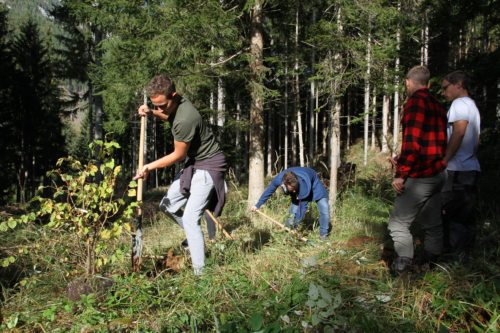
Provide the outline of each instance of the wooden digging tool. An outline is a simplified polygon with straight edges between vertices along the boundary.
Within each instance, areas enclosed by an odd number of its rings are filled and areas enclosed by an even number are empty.
[[[206,209],[205,212],[214,222],[222,231],[225,237],[230,239],[233,240],[235,239],[225,230],[223,226],[218,219],[214,216],[210,210]]]
[[[143,245],[142,238],[142,205],[143,187],[144,183],[142,178],[138,178],[137,195],[137,203],[138,201],[137,214],[135,220],[135,230],[132,235],[132,270],[135,272],[139,272],[142,261],[142,249]],[[141,116],[140,138],[139,147],[138,170],[142,170],[144,163],[144,155],[145,137],[147,116]],[[147,97],[145,92],[144,95],[144,104],[147,104]]]
[[[296,231],[289,228],[284,225],[276,220],[272,218],[266,214],[259,210],[255,210],[255,212],[256,212],[263,216],[268,220],[272,222],[281,228],[293,234],[299,238],[301,240],[305,242],[308,242],[308,239],[304,237],[301,237]]]

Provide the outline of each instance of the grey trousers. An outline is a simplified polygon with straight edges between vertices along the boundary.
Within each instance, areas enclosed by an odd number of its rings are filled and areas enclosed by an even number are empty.
[[[388,229],[393,240],[396,253],[401,257],[413,258],[414,254],[413,238],[410,231],[410,226],[418,220],[425,234],[424,245],[425,252],[435,255],[440,255],[443,247],[443,229],[441,215],[441,198],[440,191],[444,184],[446,176],[444,172],[432,177],[422,178],[408,178],[405,182],[405,188],[403,193],[397,195],[389,220]]]
[[[184,229],[190,251],[194,272],[197,276],[202,273],[205,259],[204,244],[204,239],[199,222],[205,208],[208,203],[211,193],[214,188],[214,183],[208,171],[202,170],[195,170],[192,179],[190,193],[188,197],[180,193],[180,180],[178,179],[173,182],[167,193],[160,202],[160,209],[166,213],[171,217]],[[183,211],[182,206],[185,206]]]

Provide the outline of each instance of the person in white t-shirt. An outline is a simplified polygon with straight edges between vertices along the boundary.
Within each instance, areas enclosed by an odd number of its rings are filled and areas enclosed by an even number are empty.
[[[443,78],[441,87],[442,93],[446,100],[452,102],[448,112],[448,123],[447,127],[448,143],[444,160],[447,164],[447,181],[442,191],[443,222],[445,229],[445,247],[452,255],[457,255],[457,259],[464,259],[471,249],[475,238],[474,206],[479,175],[481,170],[477,155],[480,133],[480,116],[479,111],[474,101],[470,96],[470,89],[471,79],[464,71],[454,71]]]

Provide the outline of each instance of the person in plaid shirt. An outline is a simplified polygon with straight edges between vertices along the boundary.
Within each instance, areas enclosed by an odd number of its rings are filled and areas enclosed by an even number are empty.
[[[403,134],[401,152],[396,161],[396,173],[392,185],[397,194],[393,209],[390,215],[388,227],[397,256],[392,265],[392,270],[400,275],[411,268],[414,254],[413,239],[409,228],[415,221],[419,221],[425,234],[424,245],[425,256],[426,260],[431,261],[438,257],[441,253],[443,245],[443,230],[441,216],[441,201],[440,192],[445,180],[445,172],[446,164],[443,159],[446,151],[447,137],[446,132],[447,120],[446,109],[429,93],[428,86],[430,74],[427,68],[423,66],[415,66],[407,73],[405,82],[408,98],[405,104],[402,119],[402,126]]]

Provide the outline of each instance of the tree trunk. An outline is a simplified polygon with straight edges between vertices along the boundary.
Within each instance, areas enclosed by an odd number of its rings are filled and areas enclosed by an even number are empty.
[[[330,164],[330,169],[329,200],[330,213],[333,217],[335,213],[335,208],[337,195],[338,181],[338,167],[340,164],[340,120],[341,104],[339,99],[335,96],[335,101],[332,108],[331,113],[329,125],[330,129]]]
[[[315,105],[314,110],[315,108],[314,116],[315,120],[314,133],[314,156],[317,156],[321,154],[318,147],[319,137],[320,112],[319,109],[319,90],[316,86],[315,93]]]
[[[429,34],[428,15],[427,10],[425,10],[423,18],[423,22],[421,30],[421,65],[426,66],[428,65],[428,60],[429,38]]]
[[[377,94],[376,87],[373,88],[372,103],[372,124],[371,143],[371,149],[374,150],[376,146],[376,128],[377,108]]]
[[[292,134],[291,143],[290,158],[291,162],[294,166],[298,165],[297,156],[298,156],[297,152],[298,142],[296,134],[297,132],[297,121],[293,121],[292,124]]]
[[[236,124],[240,124],[241,118],[241,104],[238,94],[236,97]],[[241,143],[241,131],[239,126],[236,126],[235,142],[235,146],[237,150],[240,150],[242,146]],[[238,161],[235,164],[235,174],[238,180],[240,179],[241,171],[241,163],[242,162]]]
[[[263,35],[262,26],[263,10],[262,6],[263,0],[256,0],[251,11],[251,59],[250,63],[251,79],[251,104],[250,115],[249,162],[248,203],[249,208],[256,203],[264,189],[264,160],[263,137],[264,133],[263,128],[263,110],[264,104],[262,84],[263,70]]]
[[[221,139],[225,122],[225,91],[223,86],[223,82],[221,78],[218,78],[217,85],[217,123],[219,134],[219,139]]]
[[[368,153],[369,125],[370,95],[370,82],[371,60],[371,30],[368,34],[367,44],[367,48],[366,59],[367,65],[365,77],[364,98],[364,148],[363,163],[366,167],[367,163]]]
[[[309,111],[309,143],[308,148],[309,154],[309,163],[313,163],[315,156],[315,141],[316,127],[315,121],[316,117],[315,106],[315,98],[316,84],[315,80],[311,80],[310,86]],[[311,51],[311,75],[314,75],[315,59],[315,48],[313,47]],[[317,9],[315,7],[312,12],[312,24],[315,24],[316,20],[317,13]]]
[[[92,108],[94,115],[94,131],[92,139],[97,140],[103,140],[103,100],[101,95],[94,92],[94,90],[91,90],[92,93],[90,97],[91,99]],[[94,26],[92,28],[93,38],[93,42],[96,49],[102,40],[102,32]],[[95,58],[96,66],[101,66],[101,51],[95,51]],[[91,87],[94,88],[94,86]]]
[[[269,177],[272,175],[272,163],[273,141],[272,139],[273,135],[273,116],[271,112],[267,112],[267,119],[266,128],[267,132],[266,159],[266,176]]]
[[[383,96],[382,115],[382,136],[381,140],[382,146],[382,152],[385,153],[388,151],[388,142],[387,144],[388,136],[388,122],[389,110],[390,98],[387,92],[387,71],[385,67],[384,72],[384,92]]]
[[[396,150],[398,144],[399,130],[399,87],[400,83],[399,79],[400,61],[401,34],[401,28],[400,24],[398,24],[396,36],[396,54],[395,67],[394,90],[394,98],[393,121],[393,140],[391,149],[393,157]],[[401,12],[401,1],[398,1],[398,12]]]
[[[349,89],[348,93],[348,97],[346,121],[346,137],[345,142],[346,146],[346,150],[350,150],[351,130],[351,115],[355,109],[355,98],[354,93],[352,89]]]
[[[297,118],[297,124],[296,122],[297,130],[298,145],[299,155],[299,163],[301,167],[305,165],[304,151],[303,132],[302,117],[300,101],[300,89],[299,66],[299,57],[298,59],[299,51],[299,2],[297,2],[296,11],[295,34],[295,63],[294,67],[295,71],[294,93],[295,101],[295,109]]]
[[[286,62],[285,65],[285,85],[284,90],[285,88],[284,95],[284,169],[288,169],[288,159],[289,153],[288,155],[289,145],[289,135],[288,112],[288,62]],[[285,46],[285,49],[288,50],[287,46]]]
[[[94,140],[102,140],[103,138],[103,101],[101,95],[93,95],[92,98],[92,106],[94,113],[94,117],[95,121],[94,125]]]
[[[216,111],[215,93],[213,89],[210,89],[210,98],[209,103],[211,112],[210,115],[210,120],[213,125],[216,125],[217,123],[217,115],[215,111]]]
[[[338,168],[340,164],[340,124],[341,102],[338,96],[338,91],[340,83],[337,82],[343,80],[339,78],[332,82],[330,97],[333,99],[332,109],[330,113],[331,114],[329,123],[330,137],[330,157],[329,155],[330,168],[329,201],[330,215],[335,216],[335,208],[337,196],[338,182]],[[338,75],[342,72],[342,59],[341,54],[338,53],[333,57],[334,61],[334,67],[332,72]],[[341,8],[339,8],[337,14],[337,27],[339,35],[343,33],[342,16]]]
[[[153,130],[152,139],[153,141],[151,145],[153,149],[154,159],[155,160],[159,159],[158,155],[157,138],[158,134],[158,130],[157,126],[158,122],[156,118],[153,118],[152,128]],[[159,169],[155,169],[155,188],[159,188]]]

